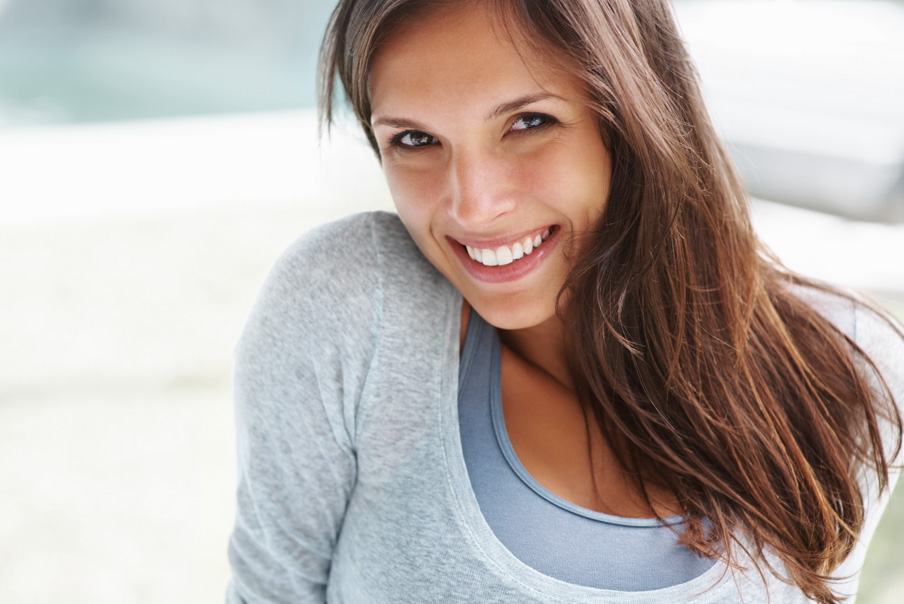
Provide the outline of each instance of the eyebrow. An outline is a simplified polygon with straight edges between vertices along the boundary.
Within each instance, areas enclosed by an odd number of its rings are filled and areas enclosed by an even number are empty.
[[[381,117],[374,121],[371,127],[374,128],[384,125],[399,129],[422,130],[427,130],[426,126],[415,121],[401,118],[385,117]]]
[[[494,119],[511,112],[515,111],[533,103],[550,98],[562,99],[558,96],[547,92],[539,92],[541,93],[528,94],[497,106],[485,117],[487,121]],[[386,117],[380,117],[373,122],[372,129],[381,126],[389,126],[394,128],[427,131],[428,127],[416,121],[402,118]]]
[[[509,102],[504,103],[498,106],[487,115],[487,120],[494,119],[508,113],[515,111],[533,103],[550,98],[554,98],[561,99],[561,97],[545,91],[543,92],[525,95]]]

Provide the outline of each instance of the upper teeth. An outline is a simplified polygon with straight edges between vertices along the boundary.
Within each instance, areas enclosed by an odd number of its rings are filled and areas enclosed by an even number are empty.
[[[520,260],[523,256],[531,254],[534,249],[540,246],[542,242],[546,240],[550,234],[550,230],[546,229],[543,233],[532,237],[529,236],[522,240],[516,242],[510,246],[504,245],[494,249],[487,249],[473,248],[469,246],[465,246],[468,254],[472,259],[487,266],[501,266],[509,264],[516,260]]]

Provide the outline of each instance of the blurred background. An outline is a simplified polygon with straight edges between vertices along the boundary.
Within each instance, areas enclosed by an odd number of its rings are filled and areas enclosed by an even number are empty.
[[[258,288],[277,255],[299,234],[321,222],[361,210],[392,207],[376,162],[355,128],[341,122],[329,139],[318,141],[314,106],[316,52],[333,0],[0,0],[0,602],[36,604],[221,602],[228,576],[225,552],[233,515],[234,462],[230,388],[231,352]],[[716,119],[754,194],[753,215],[761,236],[788,265],[807,274],[860,289],[904,317],[904,26],[904,3],[893,0],[677,0],[676,8]],[[898,603],[904,590],[904,494],[898,494],[878,531],[863,579],[860,604]]]

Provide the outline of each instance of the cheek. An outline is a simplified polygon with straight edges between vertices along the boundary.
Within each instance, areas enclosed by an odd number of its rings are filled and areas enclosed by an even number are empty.
[[[548,144],[531,153],[513,158],[507,176],[508,182],[512,184],[513,188],[527,197],[539,200],[546,204],[562,198],[562,193],[566,190],[570,180],[569,174],[574,158],[569,156],[567,146],[559,143]]]
[[[431,221],[435,214],[439,196],[434,177],[430,177],[426,172],[420,171],[403,170],[398,168],[386,167],[384,173],[397,212],[412,236],[420,245],[427,237],[430,231]]]
[[[582,204],[593,219],[598,218],[604,210],[608,200],[611,177],[611,163],[610,156],[598,135],[593,137],[588,137],[584,140],[582,145],[578,145],[579,152],[575,154],[574,160],[570,165],[569,172],[573,181],[572,188]]]
[[[609,169],[606,154],[600,152],[601,147],[588,144],[588,140],[557,141],[527,160],[519,162],[516,178],[522,190],[569,215],[573,219],[580,219],[583,213],[598,213],[602,211],[608,194]]]
[[[418,207],[417,201],[425,196],[425,184],[422,178],[418,178],[417,175],[397,168],[386,168],[384,172],[387,184],[389,188],[393,201],[400,213],[403,211],[407,212],[409,208],[414,209]]]

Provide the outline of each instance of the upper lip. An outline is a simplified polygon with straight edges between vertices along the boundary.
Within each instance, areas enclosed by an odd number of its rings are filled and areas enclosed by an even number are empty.
[[[448,236],[448,238],[459,244],[473,248],[482,249],[495,249],[502,246],[510,246],[515,243],[522,241],[529,236],[532,238],[541,234],[548,229],[552,229],[554,225],[548,225],[537,228],[523,231],[519,234],[508,234],[488,239],[468,237]]]

